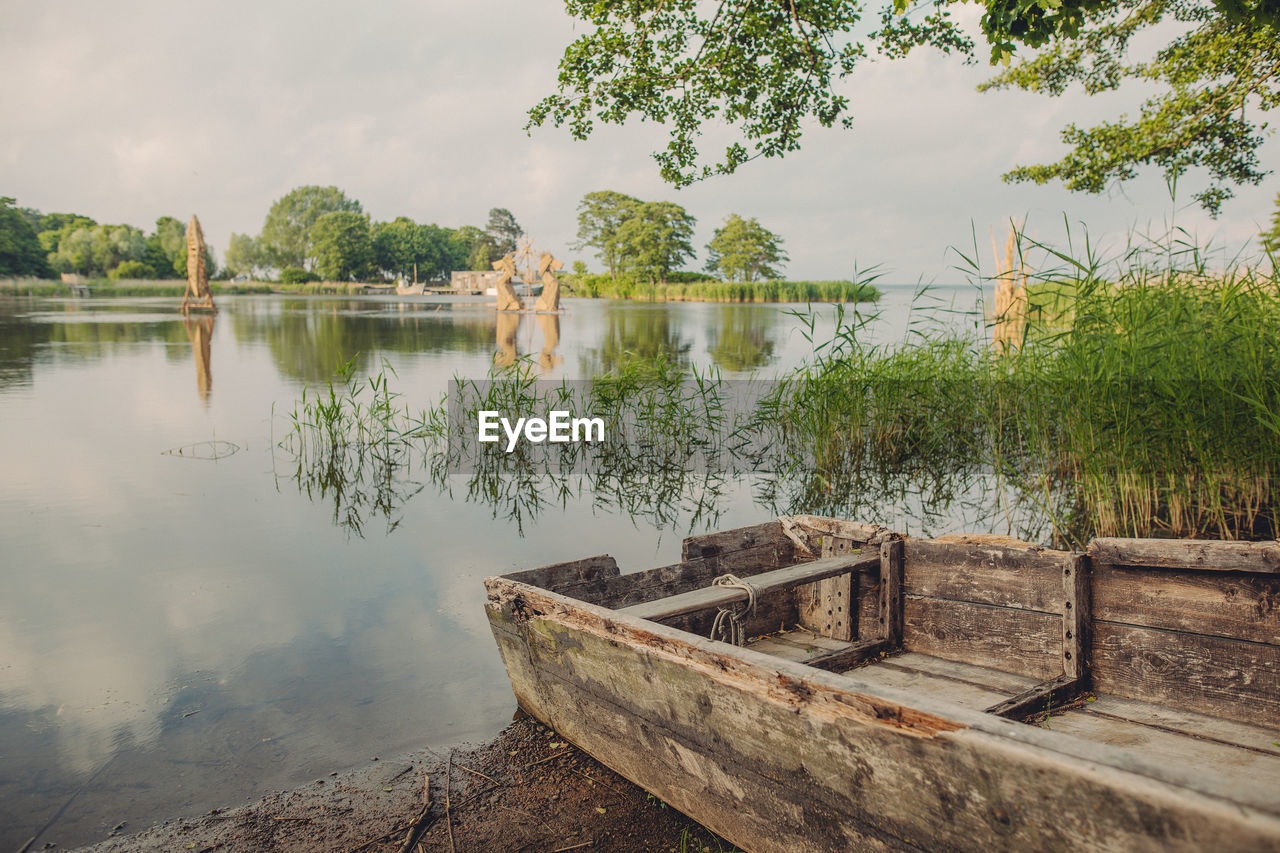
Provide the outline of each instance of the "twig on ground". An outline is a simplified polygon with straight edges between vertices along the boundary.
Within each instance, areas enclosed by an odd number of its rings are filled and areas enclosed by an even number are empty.
[[[495,784],[502,784],[486,774],[469,768],[463,765],[459,764],[460,769],[489,780]]]
[[[445,814],[451,853],[456,853],[456,849],[453,835],[450,811],[451,807],[450,797],[452,758],[453,753],[451,749],[449,755],[446,770],[446,809]]]
[[[419,840],[426,827],[431,810],[430,789],[430,772],[424,774],[423,806],[417,818],[410,828],[399,853],[408,853],[416,845],[421,849]]]
[[[586,778],[591,782],[601,784],[611,789],[620,794],[624,793],[615,786],[601,779],[599,780],[595,779],[580,769],[571,766],[570,769]]]

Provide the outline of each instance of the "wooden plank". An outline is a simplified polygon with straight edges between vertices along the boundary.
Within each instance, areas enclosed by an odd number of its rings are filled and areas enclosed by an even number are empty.
[[[1068,552],[987,544],[943,543],[926,540],[907,539],[905,543],[905,591],[910,594],[1033,610],[1046,613],[1060,613],[1062,609],[1062,566],[1070,560]]]
[[[739,551],[765,546],[770,546],[790,552],[795,546],[785,534],[780,522],[773,520],[764,523],[688,537],[683,540],[681,557],[682,561],[713,558]]]
[[[844,539],[859,543],[874,542],[878,544],[880,539],[898,535],[881,526],[842,519],[802,514],[787,516],[793,527],[803,528],[809,535],[810,540],[828,536]]]
[[[1093,587],[1095,617],[1107,621],[1190,632],[1280,645],[1280,577],[1255,574],[1232,574],[1177,570],[1153,572],[1149,569],[1098,565],[1094,570]]]
[[[1096,690],[1259,725],[1280,727],[1280,647],[1214,637],[1095,621],[1093,631],[1093,682]]]
[[[797,622],[804,627],[835,639],[849,641],[857,637],[858,625],[857,599],[859,575],[851,573],[798,587],[796,591]],[[861,543],[844,536],[824,536],[815,556],[821,558],[846,554],[860,549]],[[794,524],[790,519],[783,518],[783,525]]]
[[[1196,778],[1174,783],[1165,778],[1160,762],[931,700],[926,694],[870,686],[742,649],[692,639],[666,628],[490,578],[488,614],[520,704],[564,736],[655,795],[732,841],[757,853],[896,849],[1065,850],[1103,841],[1109,849],[1260,851],[1280,847],[1280,816],[1222,800]]]
[[[744,578],[791,564],[791,543],[787,542],[787,549],[780,551],[777,545],[768,543],[739,551],[718,554],[712,557],[695,559],[667,566],[615,577],[603,577],[580,586],[575,591],[575,598],[615,609],[666,597],[687,590],[709,585],[715,576],[728,572]]]
[[[616,577],[621,573],[615,559],[608,555],[590,557],[502,575],[506,578],[541,588],[577,597],[573,592],[566,591],[571,585],[575,587],[601,578]]]
[[[972,710],[981,710],[994,703],[1004,700],[1009,694],[990,686],[952,679],[923,671],[888,665],[895,659],[891,658],[884,661],[872,663],[852,671],[846,675],[854,685],[886,687],[919,695],[925,695]]]
[[[1095,562],[1103,564],[1190,569],[1205,571],[1236,571],[1273,574],[1280,573],[1280,542],[1231,542],[1211,540],[1182,540],[1099,538],[1090,542],[1088,552]]]
[[[807,631],[798,631],[771,637],[764,637],[748,643],[747,647],[752,650],[828,671],[842,671],[850,669],[889,650],[888,644],[881,640],[853,644],[831,640]]]
[[[807,648],[801,645],[787,641],[779,637],[764,637],[747,643],[747,647],[758,652],[787,660],[800,662],[813,655],[814,651],[812,647]]]
[[[882,630],[879,621],[880,591],[879,566],[858,573],[858,581],[854,586],[857,593],[856,618],[855,622],[857,630],[856,638],[860,640],[878,639],[882,637]]]
[[[1200,739],[1211,740],[1230,745],[1280,756],[1280,741],[1275,730],[1149,702],[1125,698],[1109,694],[1095,694],[1095,699],[1086,706],[1089,713],[1124,719],[1161,729],[1181,733]]]
[[[1158,756],[1168,774],[1185,782],[1208,783],[1226,798],[1272,812],[1280,811],[1280,756],[1238,748],[1217,742],[1148,726],[1136,722],[1095,714],[1093,702],[1081,708],[1064,710],[1053,714],[1043,723],[1049,730],[1130,751],[1140,756]]]
[[[900,647],[903,642],[903,599],[904,543],[900,540],[882,542],[879,550],[880,586],[880,602],[878,619],[882,632],[882,636],[892,647]]]
[[[757,600],[774,592],[860,569],[865,564],[878,562],[878,557],[855,554],[824,559],[779,569],[753,576],[750,581],[757,591]],[[747,600],[749,596],[745,590],[726,587],[707,586],[661,599],[618,609],[623,613],[653,621],[660,621],[684,614],[720,607]]]
[[[850,646],[849,642],[832,639],[802,628],[797,628],[774,634],[766,638],[762,637],[761,642],[765,639],[774,640],[805,650],[807,656],[846,649]]]
[[[1012,719],[1021,719],[1032,714],[1048,711],[1053,707],[1072,701],[1080,695],[1085,688],[1085,681],[1077,676],[1062,675],[1055,679],[1039,684],[1032,688],[985,709],[987,713]]]
[[[1007,696],[1023,692],[1039,683],[1036,679],[996,669],[979,666],[960,661],[954,661],[915,652],[902,652],[878,663],[878,666],[920,672],[952,680],[960,681],[1001,693]]]
[[[866,662],[893,651],[894,647],[886,640],[871,640],[853,644],[844,649],[809,657],[802,660],[804,664],[815,668],[833,672],[845,672]]]
[[[1065,599],[1062,626],[1062,639],[1061,650],[1064,676],[1077,682],[1076,691],[1087,688],[1089,676],[1089,634],[1092,623],[1092,614],[1090,588],[1090,557],[1080,554],[1073,556],[1063,568],[1063,587]]]
[[[904,598],[904,648],[933,656],[962,661],[1028,676],[1044,681],[1061,674],[1061,617],[1032,611],[908,595]]]
[[[849,641],[856,635],[856,574],[851,572],[840,576],[796,587],[796,603],[797,621],[800,625],[833,639]]]

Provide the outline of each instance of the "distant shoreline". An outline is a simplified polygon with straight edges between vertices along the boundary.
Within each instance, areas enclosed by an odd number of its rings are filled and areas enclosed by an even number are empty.
[[[617,287],[573,287],[572,278],[568,277],[565,296],[589,299],[619,299],[643,302],[767,303],[873,302],[880,298],[882,292],[870,284],[841,281],[778,281],[743,283],[708,280],[691,282],[660,282],[654,285],[625,283]],[[77,298],[76,288],[88,287],[90,297],[181,297],[186,289],[185,280],[85,279],[74,285],[49,279],[0,279],[0,296],[51,297]],[[335,296],[396,295],[370,291],[385,288],[386,284],[357,282],[314,282],[295,284],[264,281],[231,282],[214,280],[209,286],[215,295],[250,295]],[[430,294],[399,297],[405,301],[433,301],[450,294]]]

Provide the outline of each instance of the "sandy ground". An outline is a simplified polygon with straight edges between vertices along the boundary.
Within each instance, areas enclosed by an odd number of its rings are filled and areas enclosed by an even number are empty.
[[[121,834],[82,850],[94,853],[121,853],[137,851],[343,851],[347,853],[381,853],[421,851],[660,851],[721,853],[735,848],[601,765],[529,717],[512,724],[493,742],[444,754],[424,751],[322,779],[293,791],[270,795],[254,804],[166,822],[132,835]],[[46,849],[42,838],[31,850]]]

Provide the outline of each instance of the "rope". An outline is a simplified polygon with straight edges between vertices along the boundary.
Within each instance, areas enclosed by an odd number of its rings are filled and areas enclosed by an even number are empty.
[[[757,594],[754,586],[732,574],[724,574],[713,579],[712,586],[745,590],[749,598],[741,610],[736,611],[730,606],[720,608],[713,623],[709,639],[719,640],[741,646],[746,643],[745,616],[755,614]]]

